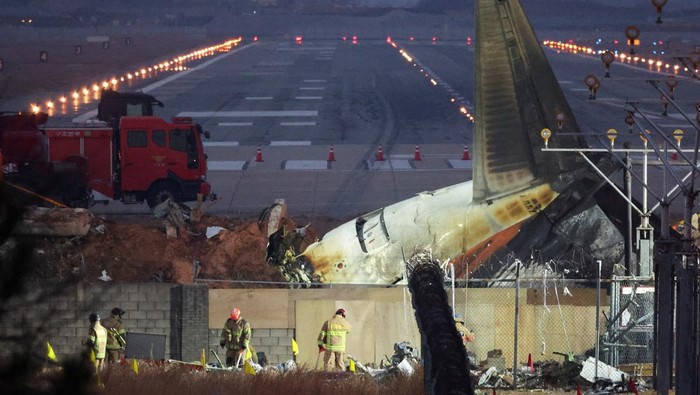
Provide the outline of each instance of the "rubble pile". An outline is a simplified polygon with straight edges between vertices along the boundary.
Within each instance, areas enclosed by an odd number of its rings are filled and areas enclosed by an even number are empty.
[[[268,238],[263,230],[265,226],[257,220],[244,220],[204,215],[198,223],[183,221],[180,213],[170,213],[160,218],[150,217],[131,217],[109,218],[105,216],[94,216],[89,232],[85,236],[63,237],[31,236],[29,241],[35,243],[33,259],[37,279],[88,281],[138,282],[151,281],[191,284],[195,279],[224,280],[208,283],[213,287],[229,286],[232,280],[283,282],[290,279],[281,268],[267,261],[266,253]],[[285,217],[280,224],[280,229],[296,229],[296,224]],[[317,234],[309,229],[301,239],[313,241]],[[320,219],[322,225],[330,220]]]

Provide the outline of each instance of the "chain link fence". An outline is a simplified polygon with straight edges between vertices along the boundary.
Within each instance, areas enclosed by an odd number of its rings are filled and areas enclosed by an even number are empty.
[[[475,333],[475,340],[466,346],[483,368],[494,366],[505,370],[528,371],[535,365],[552,361],[562,363],[575,361],[581,363],[590,357],[635,375],[650,375],[653,361],[654,333],[654,280],[615,276],[611,279],[570,279],[546,266],[541,271],[515,270],[510,279],[471,279],[448,267],[445,286],[455,312],[463,317],[466,325]]]

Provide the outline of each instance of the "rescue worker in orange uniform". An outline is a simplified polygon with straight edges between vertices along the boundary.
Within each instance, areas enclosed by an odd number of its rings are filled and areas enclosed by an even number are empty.
[[[347,314],[343,308],[337,310],[332,318],[323,324],[318,339],[319,352],[325,352],[324,357],[324,371],[345,371],[345,360],[344,360],[346,345],[346,335],[351,332],[352,327],[345,318]]]
[[[240,359],[242,361],[247,348],[250,347],[251,330],[250,325],[246,320],[241,317],[241,313],[239,309],[235,307],[231,309],[229,318],[226,322],[221,333],[220,344],[221,348],[226,348],[226,366],[230,367],[239,362],[239,354],[243,354]]]

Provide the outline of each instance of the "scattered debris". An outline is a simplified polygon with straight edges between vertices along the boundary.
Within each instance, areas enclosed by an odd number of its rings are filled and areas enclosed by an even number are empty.
[[[624,372],[600,361],[597,362],[597,377],[600,379],[607,379],[614,382],[621,381],[624,376]],[[590,356],[584,363],[580,373],[580,376],[592,383],[596,381],[596,374],[595,370],[596,366],[596,359]]]
[[[106,232],[106,228],[104,224],[101,224],[91,228],[91,230],[92,232],[97,234],[104,235]]]
[[[188,214],[190,210],[188,206],[174,202],[168,198],[153,209],[154,217],[163,219],[163,224],[167,237],[172,238],[178,238],[178,233],[181,237],[184,232],[186,226],[186,222],[189,218]]]
[[[13,234],[20,235],[62,237],[83,236],[87,235],[91,227],[92,219],[92,215],[90,211],[82,208],[59,208],[29,207],[25,212],[21,220],[13,230]]]
[[[386,364],[384,360],[380,362],[380,367],[392,366],[396,366],[406,359],[413,361],[418,362],[418,351],[412,346],[410,342],[405,341],[403,342],[399,342],[394,344],[394,354],[389,362],[388,357],[386,362]]]
[[[102,274],[98,279],[104,282],[108,282],[112,281],[112,278],[108,275],[106,270],[104,270],[100,273]]]
[[[206,210],[204,209],[203,202],[204,196],[200,193],[198,193],[196,202],[195,207],[190,210],[190,221],[193,223],[199,223],[204,215]]]
[[[487,359],[481,363],[481,369],[488,369],[492,367],[495,367],[497,371],[502,371],[506,369],[505,363],[505,359],[502,354],[502,350],[498,349],[494,349],[487,352]]]
[[[274,233],[277,232],[282,224],[283,219],[287,218],[287,205],[285,199],[276,199],[271,206],[263,210],[259,218],[259,223],[266,231],[268,238]],[[264,224],[266,217],[267,219],[267,225]]]
[[[221,231],[227,230],[225,228],[218,226],[210,226],[212,227],[207,227],[206,231],[206,235],[207,239],[211,239],[211,238],[219,235]]]
[[[283,218],[280,222],[279,228],[268,237],[267,252],[267,262],[277,267],[286,281],[297,284],[315,282],[312,276],[311,267],[307,268],[297,262],[298,256],[296,251],[302,251],[306,245],[311,244],[314,240],[314,234],[307,229],[309,225],[299,228],[286,218]]]

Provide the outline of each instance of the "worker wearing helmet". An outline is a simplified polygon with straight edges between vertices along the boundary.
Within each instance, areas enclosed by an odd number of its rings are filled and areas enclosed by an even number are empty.
[[[220,346],[226,349],[226,366],[229,367],[236,365],[243,359],[243,354],[239,359],[239,354],[245,353],[246,349],[250,347],[251,330],[250,325],[246,320],[241,317],[241,313],[239,309],[235,307],[231,309],[229,318],[226,322],[221,333]],[[253,354],[252,349],[250,354]]]
[[[338,309],[332,318],[324,323],[319,334],[318,341],[319,352],[325,352],[324,357],[324,371],[332,371],[334,370],[341,371],[345,370],[345,364],[344,357],[346,346],[346,335],[351,332],[352,327],[345,318],[346,314],[345,309]]]
[[[475,334],[470,329],[465,326],[464,320],[461,314],[457,313],[455,316],[455,325],[458,332],[459,333],[465,347],[466,347],[467,343],[472,342],[475,338]]]
[[[100,315],[93,313],[89,315],[90,327],[88,337],[83,343],[88,347],[88,352],[93,353],[94,355],[94,364],[96,372],[100,372],[103,368],[103,364],[106,353],[107,337],[107,332],[100,322]]]
[[[125,313],[125,311],[118,307],[114,307],[111,312],[111,316],[101,322],[107,331],[108,336],[107,341],[107,362],[112,363],[119,362],[124,356],[126,341],[126,332],[122,323],[122,317]]]

